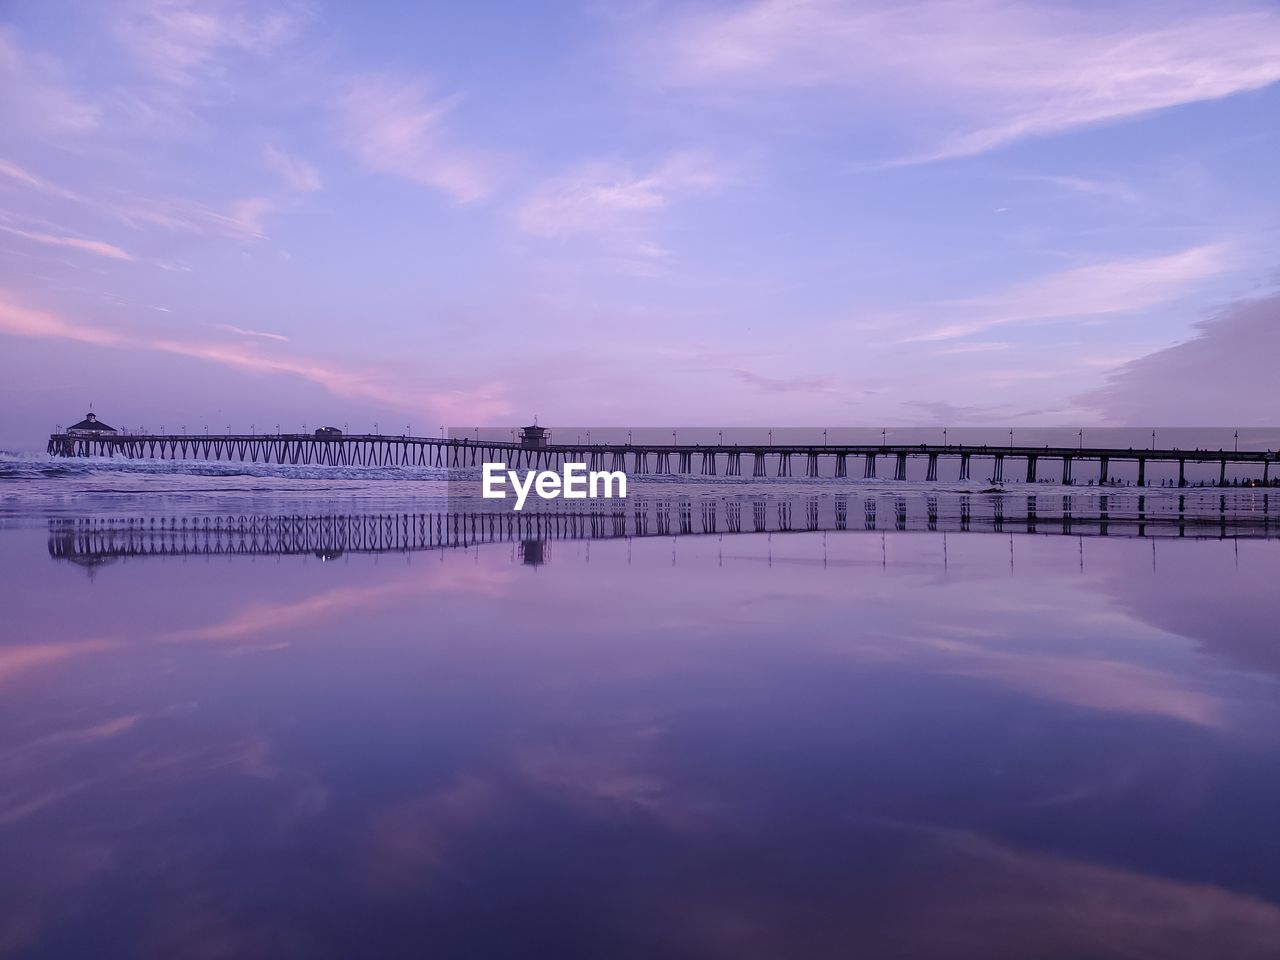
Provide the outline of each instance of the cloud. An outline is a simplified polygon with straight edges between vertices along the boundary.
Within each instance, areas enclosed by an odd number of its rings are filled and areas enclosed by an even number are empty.
[[[1197,324],[1195,337],[1128,362],[1112,372],[1103,386],[1074,399],[1108,423],[1175,423],[1191,426],[1219,426],[1226,424],[1273,426],[1280,421],[1280,395],[1276,387],[1276,358],[1280,356],[1280,293],[1230,305],[1216,315]]]
[[[221,72],[220,60],[224,55],[237,53],[260,54],[270,52],[291,36],[296,26],[295,8],[285,4],[240,2],[232,0],[210,3],[203,0],[135,0],[124,4],[113,25],[115,35],[128,52],[153,78],[173,87],[192,87],[204,78]]]
[[[5,125],[11,132],[22,129],[48,134],[82,134],[96,130],[101,125],[101,110],[72,90],[63,77],[61,66],[51,58],[26,52],[21,49],[11,29],[0,25],[0,112],[5,118]]]
[[[735,378],[766,393],[832,393],[837,391],[837,385],[828,378],[819,376],[786,378],[768,377],[747,369],[733,368],[728,371]]]
[[[234,325],[228,324],[219,324],[218,326],[222,329],[238,335],[259,338],[268,339],[283,342],[288,342],[289,337],[276,333],[259,331],[244,329]]]
[[[267,216],[278,211],[280,205],[266,197],[247,197],[234,202],[224,211],[198,202],[183,199],[138,197],[106,201],[84,196],[43,178],[12,162],[0,160],[0,175],[27,188],[81,204],[90,209],[118,220],[135,229],[155,227],[171,231],[207,235],[220,235],[241,241],[257,241],[265,238],[265,221]]]
[[[1077,194],[1122,202],[1128,204],[1136,203],[1140,199],[1137,191],[1123,182],[1109,178],[1095,178],[1072,175],[1030,175],[1021,179],[1057,186]]]
[[[173,198],[137,198],[125,201],[91,205],[100,207],[106,213],[137,229],[156,227],[169,231],[202,235],[218,235],[242,242],[253,242],[266,238],[266,217],[278,209],[274,201],[261,197],[251,197],[235,201],[224,211],[197,202]]]
[[[0,176],[4,176],[17,183],[39,192],[65,199],[78,201],[82,199],[76,194],[44,179],[16,164],[5,160],[0,160]]]
[[[111,259],[130,261],[134,259],[128,252],[110,243],[71,236],[65,236],[22,230],[17,228],[0,225],[0,230],[34,242],[50,246],[78,249]]]
[[[346,144],[365,167],[379,173],[395,176],[444,192],[459,203],[481,200],[492,192],[494,160],[491,156],[451,144],[444,128],[446,119],[459,102],[457,97],[433,98],[422,83],[384,75],[363,77],[350,82],[335,107]]]
[[[912,119],[911,128],[931,130],[931,140],[911,160],[976,155],[1026,138],[1053,134],[1264,87],[1280,79],[1280,11],[1268,5],[1184,7],[1180,17],[1160,2],[1127,2],[1103,7],[992,0],[905,0],[901,2],[814,0],[759,0],[666,18],[648,37],[646,62],[662,64],[662,78],[671,85],[748,97],[762,90],[836,89],[849,99],[876,106],[891,96]]]
[[[278,174],[291,189],[300,192],[310,192],[320,189],[322,184],[319,173],[314,166],[302,159],[291,155],[285,151],[269,144],[264,151],[264,159],[268,167]]]
[[[252,346],[125,332],[65,318],[55,313],[26,306],[0,288],[0,333],[40,339],[60,339],[108,347],[141,349],[195,358],[249,373],[291,375],[316,384],[337,396],[360,398],[419,413],[425,412],[448,420],[462,417],[476,423],[508,416],[512,410],[501,385],[483,385],[468,389],[449,389],[425,392],[417,388],[398,386],[385,370],[362,371],[355,367],[310,358],[259,353]]]
[[[638,221],[668,206],[674,197],[713,190],[723,183],[723,175],[709,156],[698,152],[680,152],[672,155],[648,172],[638,173],[625,164],[602,162],[588,164],[569,174],[543,184],[527,199],[517,212],[517,223],[522,232],[545,238],[561,238],[574,235],[613,233],[634,230]],[[646,248],[651,254],[661,249],[649,243]]]
[[[1027,280],[990,296],[945,302],[932,310],[942,309],[957,315],[958,319],[918,335],[907,338],[906,342],[951,340],[1012,323],[1126,313],[1148,308],[1177,298],[1202,281],[1226,271],[1230,265],[1225,244],[1208,244],[1161,256],[1123,259],[1077,267]]]

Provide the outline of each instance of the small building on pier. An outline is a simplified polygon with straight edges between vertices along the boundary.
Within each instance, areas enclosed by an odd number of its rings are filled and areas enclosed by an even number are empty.
[[[523,448],[541,448],[546,447],[548,440],[548,432],[547,428],[534,424],[521,428],[520,443]]]
[[[91,410],[83,420],[69,427],[66,432],[69,436],[94,438],[98,437],[113,436],[118,434],[117,430],[100,421]]]

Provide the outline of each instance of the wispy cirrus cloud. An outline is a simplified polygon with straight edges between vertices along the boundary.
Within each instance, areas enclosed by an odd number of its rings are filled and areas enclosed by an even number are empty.
[[[0,24],[0,111],[9,129],[56,135],[82,135],[98,129],[102,121],[102,112],[99,106],[72,88],[60,64],[52,58],[24,50],[12,29]]]
[[[923,144],[907,159],[921,161],[978,154],[1030,137],[1048,135],[1265,87],[1280,80],[1280,12],[1271,4],[1251,3],[1169,10],[1168,4],[1146,0],[1108,5],[1075,7],[1008,0],[852,0],[755,0],[666,17],[647,37],[646,57],[661,56],[659,76],[669,85],[746,96],[762,90],[834,89],[873,108],[889,96],[912,114],[913,128],[932,131],[932,142]]]
[[[618,162],[594,162],[538,186],[517,211],[517,223],[522,232],[549,239],[585,234],[631,233],[654,213],[668,207],[675,197],[715,190],[726,179],[719,166],[709,154],[697,151],[684,151],[673,154],[647,171],[638,172],[629,165]]]
[[[310,192],[320,189],[322,184],[319,172],[312,164],[273,145],[268,145],[264,151],[264,159],[268,167],[280,176],[289,188],[298,192]]]
[[[474,387],[426,391],[399,384],[396,377],[386,369],[362,370],[352,365],[293,355],[262,352],[248,345],[125,331],[65,317],[52,311],[31,307],[5,289],[0,289],[0,334],[42,339],[65,340],[105,347],[146,350],[194,358],[249,373],[295,376],[316,384],[337,396],[370,400],[399,409],[428,413],[447,419],[464,417],[472,421],[496,420],[510,414],[512,408],[501,385],[491,384]]]
[[[1023,281],[991,295],[936,304],[931,313],[947,312],[957,319],[906,338],[904,342],[941,341],[961,338],[993,328],[1016,323],[1128,313],[1168,302],[1188,292],[1200,282],[1224,272],[1230,267],[1227,244],[1206,244],[1162,256],[1122,259],[1076,267]]]
[[[367,170],[402,178],[443,192],[462,204],[484,199],[492,192],[496,166],[495,157],[485,152],[456,145],[447,131],[447,118],[460,102],[457,96],[434,97],[423,82],[386,75],[362,76],[349,82],[334,106],[343,141]]]
[[[289,338],[284,335],[272,332],[260,331],[246,329],[230,324],[218,324],[220,329],[241,336],[273,340],[280,342],[288,342]]]
[[[266,197],[256,196],[242,198],[221,209],[196,201],[178,198],[133,197],[98,199],[68,189],[9,161],[0,160],[0,175],[22,188],[73,202],[137,229],[158,228],[169,231],[205,235],[218,235],[241,241],[255,241],[266,238],[266,219],[280,208],[277,202]]]
[[[263,54],[271,51],[294,34],[302,8],[292,3],[222,0],[212,3],[201,0],[129,0],[122,5],[113,23],[113,33],[124,48],[155,80],[173,87],[190,88],[207,79],[220,80],[225,72],[223,57],[238,54]]]
[[[81,199],[76,193],[54,184],[19,165],[10,161],[0,159],[0,175],[25,188],[63,199],[73,200],[77,201]]]
[[[73,236],[51,234],[25,230],[0,224],[0,231],[43,245],[81,250],[99,256],[122,261],[131,261],[135,258],[120,247],[110,243]]]

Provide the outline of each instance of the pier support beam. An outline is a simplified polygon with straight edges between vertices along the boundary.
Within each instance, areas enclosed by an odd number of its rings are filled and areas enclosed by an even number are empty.
[[[905,453],[899,453],[896,455],[895,476],[895,480],[902,481],[906,481],[906,462],[907,458]]]
[[[961,454],[959,481],[968,481],[970,478],[971,454]]]
[[[1073,458],[1069,456],[1064,456],[1063,461],[1062,485],[1072,485],[1073,482],[1072,473]]]
[[[753,477],[763,477],[767,476],[766,463],[766,457],[764,453],[758,452],[753,453]]]
[[[876,478],[876,455],[873,453],[866,453],[865,458],[864,479]]]
[[[1004,479],[1003,475],[1004,471],[1004,454],[996,454],[994,459],[993,474],[992,481],[998,483],[1002,483]]]
[[[1033,454],[1027,457],[1026,472],[1026,483],[1037,483],[1037,456]]]
[[[1178,485],[1180,488],[1186,486],[1185,471],[1185,460],[1180,459],[1178,463],[1179,464],[1178,477]]]
[[[1142,457],[1138,457],[1138,480],[1137,485],[1143,488],[1146,484],[1146,458]]]
[[[1226,478],[1226,470],[1227,462],[1225,458],[1220,461],[1220,467],[1219,486],[1224,487],[1227,485]]]
[[[928,462],[926,480],[933,483],[937,480],[938,466],[938,453],[930,453],[928,457]]]

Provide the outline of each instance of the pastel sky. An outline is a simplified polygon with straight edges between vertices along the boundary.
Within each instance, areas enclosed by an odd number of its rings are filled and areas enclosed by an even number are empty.
[[[335,423],[385,431],[520,422],[623,424],[1273,424],[1280,421],[1280,189],[1280,4],[1261,2],[953,0],[748,0],[744,2],[324,2],[320,0],[7,0],[0,20],[0,446],[28,450],[89,406],[117,427],[255,429]]]

